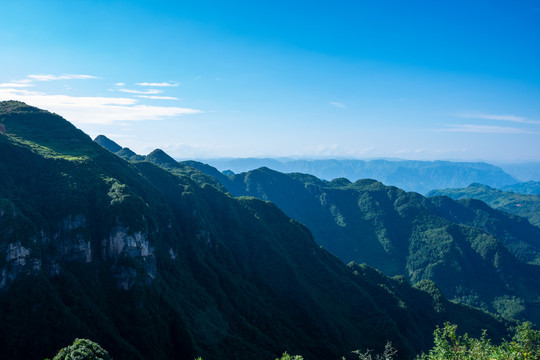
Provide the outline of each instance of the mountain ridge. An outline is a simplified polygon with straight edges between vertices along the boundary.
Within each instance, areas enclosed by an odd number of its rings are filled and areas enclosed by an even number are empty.
[[[398,187],[408,191],[414,191],[424,194],[433,189],[455,187],[463,187],[475,182],[485,183],[494,187],[498,187],[518,183],[516,179],[504,172],[500,167],[483,162],[420,161],[416,160],[386,160],[382,159],[370,160],[338,159],[320,160],[308,160],[269,158],[239,158],[230,160],[216,159],[208,159],[202,160],[217,169],[230,170],[236,173],[246,172],[261,167],[267,167],[280,172],[287,173],[297,172],[310,174],[325,180],[331,180],[337,178],[346,178],[353,181],[364,178],[373,178],[386,184]]]
[[[66,146],[61,140],[15,124],[22,118],[26,124],[42,123],[53,115],[19,103],[16,115],[11,113],[12,104],[0,103],[0,122],[7,128],[7,135],[0,135],[0,227],[0,270],[2,277],[0,293],[0,343],[9,359],[41,359],[73,341],[73,336],[92,338],[107,348],[115,359],[191,359],[200,355],[206,358],[273,359],[285,351],[301,353],[308,359],[334,359],[354,349],[382,348],[389,339],[400,349],[400,357],[406,359],[431,346],[431,334],[435,326],[451,319],[469,332],[480,333],[479,323],[497,337],[505,336],[505,323],[483,312],[436,297],[432,293],[415,289],[401,280],[388,278],[366,267],[349,268],[316,244],[307,228],[288,217],[273,204],[250,197],[233,198],[209,183],[202,183],[208,176],[181,164],[172,172],[146,161],[127,162],[84,136]],[[66,121],[53,117],[59,134],[71,128]],[[26,130],[33,133],[32,141],[26,139]],[[385,282],[386,288],[376,285]]]

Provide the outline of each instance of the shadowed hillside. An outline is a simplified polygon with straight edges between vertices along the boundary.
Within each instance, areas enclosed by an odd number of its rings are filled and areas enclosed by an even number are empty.
[[[539,285],[540,267],[526,263],[538,263],[540,255],[540,232],[525,219],[492,209],[478,201],[457,202],[447,198],[426,198],[416,193],[409,193],[394,187],[385,186],[374,180],[362,180],[352,183],[346,179],[324,181],[310,175],[295,173],[283,174],[264,167],[250,172],[228,176],[216,176],[232,195],[247,195],[274,202],[288,215],[306,225],[313,234],[316,241],[345,262],[367,263],[389,275],[403,274],[413,285],[425,279],[433,280],[447,297],[495,312],[509,318],[525,319],[540,323]],[[206,166],[200,166],[201,171],[206,171]]]

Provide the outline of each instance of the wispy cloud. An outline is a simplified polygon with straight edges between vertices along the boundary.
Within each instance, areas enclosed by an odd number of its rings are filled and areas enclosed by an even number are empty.
[[[30,83],[25,83],[17,82],[13,81],[15,82],[5,83],[0,83],[0,88],[21,88],[30,87],[34,86],[34,85]]]
[[[118,91],[126,93],[139,94],[158,94],[163,92],[162,90],[156,89],[141,90],[125,89],[121,88],[123,89],[118,89]]]
[[[432,130],[439,132],[453,132],[474,133],[497,134],[540,134],[540,132],[536,131],[530,131],[530,130],[512,127],[494,126],[481,125],[467,124],[449,124],[447,128],[438,129]]]
[[[32,79],[26,78],[25,79],[17,80],[12,80],[13,83],[18,83],[27,84],[32,82]]]
[[[483,113],[460,113],[455,115],[456,116],[461,118],[476,119],[503,121],[518,123],[529,124],[540,124],[540,121],[535,120],[531,120],[520,116],[512,115],[504,114],[506,115],[487,114]]]
[[[345,147],[339,144],[333,143],[335,144],[320,144],[316,146],[304,148],[303,150],[296,153],[295,156],[304,157],[342,157],[342,156],[354,158],[356,157],[366,156],[371,153],[376,149],[374,147],[356,148]]]
[[[82,79],[97,79],[97,76],[78,74],[65,74],[61,75],[43,74],[38,74],[36,75],[28,75],[27,77],[30,79],[38,81],[46,81],[61,80]]]
[[[136,95],[136,97],[143,98],[151,99],[164,100],[179,100],[179,98],[175,97],[166,96],[162,96],[144,95]]]
[[[121,82],[117,83],[115,83],[116,86],[121,87],[127,85],[125,83]]]
[[[332,105],[337,108],[346,108],[346,105],[340,102],[329,102],[330,105]]]
[[[161,83],[153,82],[144,82],[142,83],[136,83],[136,85],[147,87],[178,87],[179,85],[179,83],[175,82],[159,82]]]
[[[419,154],[424,152],[424,150],[422,149],[416,149],[412,150],[407,148],[403,148],[405,149],[401,149],[394,152],[394,154],[398,155],[409,154]]]
[[[138,104],[138,100],[133,98],[113,97],[81,97],[64,95],[50,94],[18,88],[0,88],[0,100],[20,100],[30,105],[39,107],[59,114],[72,122],[82,124],[112,124],[117,122],[128,121],[161,120],[181,116],[181,115],[202,113],[202,111],[196,109],[176,107],[156,106],[144,105]]]

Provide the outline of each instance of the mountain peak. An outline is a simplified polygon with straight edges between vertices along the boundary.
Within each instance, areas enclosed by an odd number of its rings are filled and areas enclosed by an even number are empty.
[[[478,188],[486,190],[495,190],[495,189],[487,185],[479,183],[472,183],[467,187],[470,188]]]
[[[150,153],[146,156],[146,160],[160,166],[167,167],[177,167],[179,163],[161,149],[156,149]]]
[[[33,107],[19,101],[4,101],[0,103],[0,123],[3,127],[6,135],[22,138],[29,141],[60,154],[71,155],[77,155],[82,152],[82,148],[90,149],[92,146],[90,137],[60,116],[51,112]]]
[[[122,147],[118,144],[112,140],[103,135],[98,135],[93,141],[97,143],[108,150],[114,153],[116,153],[122,149]]]

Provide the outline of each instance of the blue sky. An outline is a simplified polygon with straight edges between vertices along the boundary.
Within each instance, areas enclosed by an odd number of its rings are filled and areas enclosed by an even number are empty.
[[[143,155],[158,147],[179,158],[278,156],[305,157],[440,159],[502,161],[540,161],[540,0],[530,1],[258,1],[48,1],[3,0],[0,18],[0,100],[17,99],[62,115],[91,136],[103,134]]]

